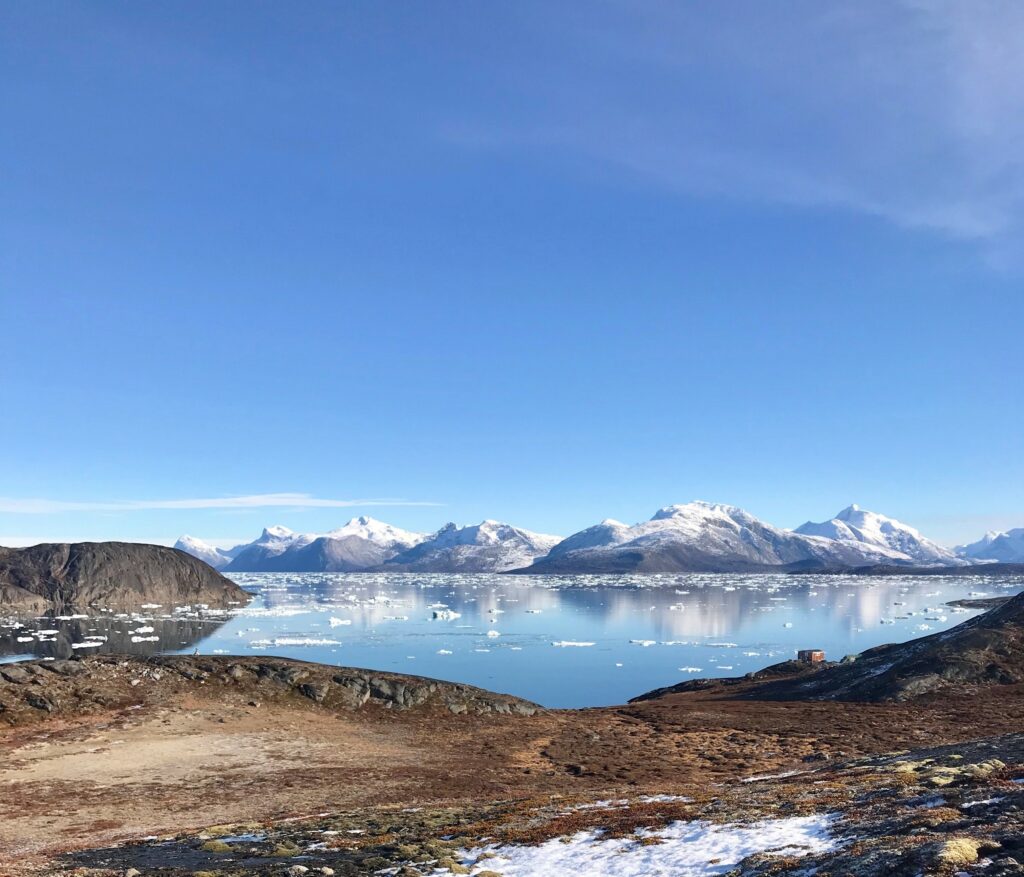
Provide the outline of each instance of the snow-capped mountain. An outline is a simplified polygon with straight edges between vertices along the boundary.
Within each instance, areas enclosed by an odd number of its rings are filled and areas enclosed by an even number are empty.
[[[342,527],[304,543],[293,544],[280,554],[264,561],[263,569],[281,571],[306,571],[349,572],[376,568],[398,554],[421,542],[426,535],[403,530],[369,517],[359,517],[351,520]],[[231,564],[229,571],[238,568]]]
[[[426,535],[405,530],[367,516],[350,519],[343,527],[325,533],[325,538],[340,539],[354,537],[363,539],[383,548],[389,549],[404,550],[424,540]]]
[[[841,511],[831,520],[819,523],[809,521],[796,529],[796,533],[811,536],[819,536],[849,543],[858,543],[897,552],[913,563],[924,565],[960,565],[965,562],[953,551],[943,547],[921,535],[916,529],[897,520],[863,509],[854,504]]]
[[[343,526],[324,534],[296,533],[283,526],[267,527],[257,540],[223,551],[193,537],[183,536],[174,546],[224,571],[260,571],[353,571],[378,566],[400,552],[412,547],[425,538],[424,534],[412,533],[366,516],[352,519]]]
[[[910,562],[906,555],[887,547],[800,534],[773,527],[737,507],[698,501],[662,508],[648,521],[629,527],[617,521],[609,520],[570,536],[525,571],[536,573],[719,571],[753,571],[773,568],[798,569],[824,569]]]
[[[230,552],[216,547],[200,539],[185,534],[178,539],[173,547],[199,559],[218,570],[222,569],[228,565],[233,558]]]
[[[595,525],[578,532],[561,541],[549,552],[549,556],[554,557],[562,556],[574,551],[585,549],[605,547],[620,544],[629,540],[630,525],[609,518]]]
[[[1016,528],[1005,532],[995,531],[988,532],[981,540],[958,548],[957,553],[969,559],[983,561],[994,561],[1008,563],[1024,563],[1024,528]]]
[[[544,556],[561,541],[561,537],[535,533],[493,520],[486,520],[477,525],[460,527],[453,523],[449,523],[417,545],[397,555],[385,564],[384,568],[397,571],[464,572],[502,572],[530,565],[536,558]]]
[[[314,534],[300,534],[282,526],[272,526],[264,529],[260,537],[253,542],[236,547],[234,559],[224,569],[236,571],[262,571],[272,568],[267,566],[268,562],[292,549],[308,545],[318,537]]]

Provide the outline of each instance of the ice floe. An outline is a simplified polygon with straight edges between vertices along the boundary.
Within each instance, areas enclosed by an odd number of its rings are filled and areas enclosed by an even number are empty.
[[[297,637],[289,637],[285,636],[271,639],[264,639],[254,640],[250,642],[250,648],[287,647],[312,646],[335,645],[342,645],[340,641],[327,638]]]

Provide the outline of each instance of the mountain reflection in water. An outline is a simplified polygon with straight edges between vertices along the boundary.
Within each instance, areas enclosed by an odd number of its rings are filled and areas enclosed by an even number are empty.
[[[7,656],[64,659],[98,653],[109,653],[145,656],[170,651],[181,651],[196,647],[198,643],[212,634],[228,620],[226,616],[215,618],[154,618],[147,615],[128,617],[99,616],[57,619],[50,617],[8,619],[0,622],[0,662]]]
[[[273,654],[334,664],[403,672],[464,682],[523,696],[549,706],[584,706],[620,702],[643,691],[699,676],[740,675],[792,656],[798,648],[824,648],[832,659],[886,642],[906,640],[951,627],[976,613],[944,605],[949,601],[969,596],[1016,593],[1024,587],[1024,578],[886,577],[757,575],[535,576],[420,574],[236,574],[231,577],[256,596],[250,605],[227,616],[166,618],[160,617],[19,620],[25,627],[13,629],[0,618],[0,654],[63,657],[98,652],[151,653],[193,651],[250,655]],[[89,637],[107,636],[97,647],[72,648]],[[32,630],[60,630],[40,642]]]

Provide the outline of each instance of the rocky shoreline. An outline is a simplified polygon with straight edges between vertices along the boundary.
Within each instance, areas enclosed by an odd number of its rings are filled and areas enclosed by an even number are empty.
[[[1024,593],[1007,599],[999,599],[991,609],[948,630],[903,643],[878,646],[836,662],[807,663],[787,661],[741,677],[729,679],[698,679],[649,692],[633,700],[638,701],[661,697],[668,694],[745,685],[744,696],[764,700],[828,700],[870,702],[904,701],[953,689],[961,694],[992,686],[1006,686],[1024,683]]]

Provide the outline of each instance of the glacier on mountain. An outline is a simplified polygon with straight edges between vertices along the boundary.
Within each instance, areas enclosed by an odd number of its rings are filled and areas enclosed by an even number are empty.
[[[661,572],[686,571],[730,572],[754,571],[772,568],[803,569],[846,568],[879,564],[905,564],[911,562],[907,555],[886,545],[840,540],[820,535],[807,535],[773,527],[736,506],[697,501],[661,508],[648,520],[629,527],[615,520],[607,520],[569,537],[525,571],[550,573],[567,572]]]
[[[408,550],[391,558],[384,567],[398,571],[461,572],[503,572],[529,565],[537,558],[545,555],[560,541],[562,537],[536,533],[493,520],[486,520],[477,525],[461,527],[451,522]]]
[[[897,520],[861,508],[854,504],[842,510],[833,519],[818,523],[808,521],[796,529],[796,533],[812,536],[821,536],[844,542],[858,543],[896,552],[901,558],[917,564],[932,565],[959,565],[964,562],[952,551],[923,536],[915,529]]]

